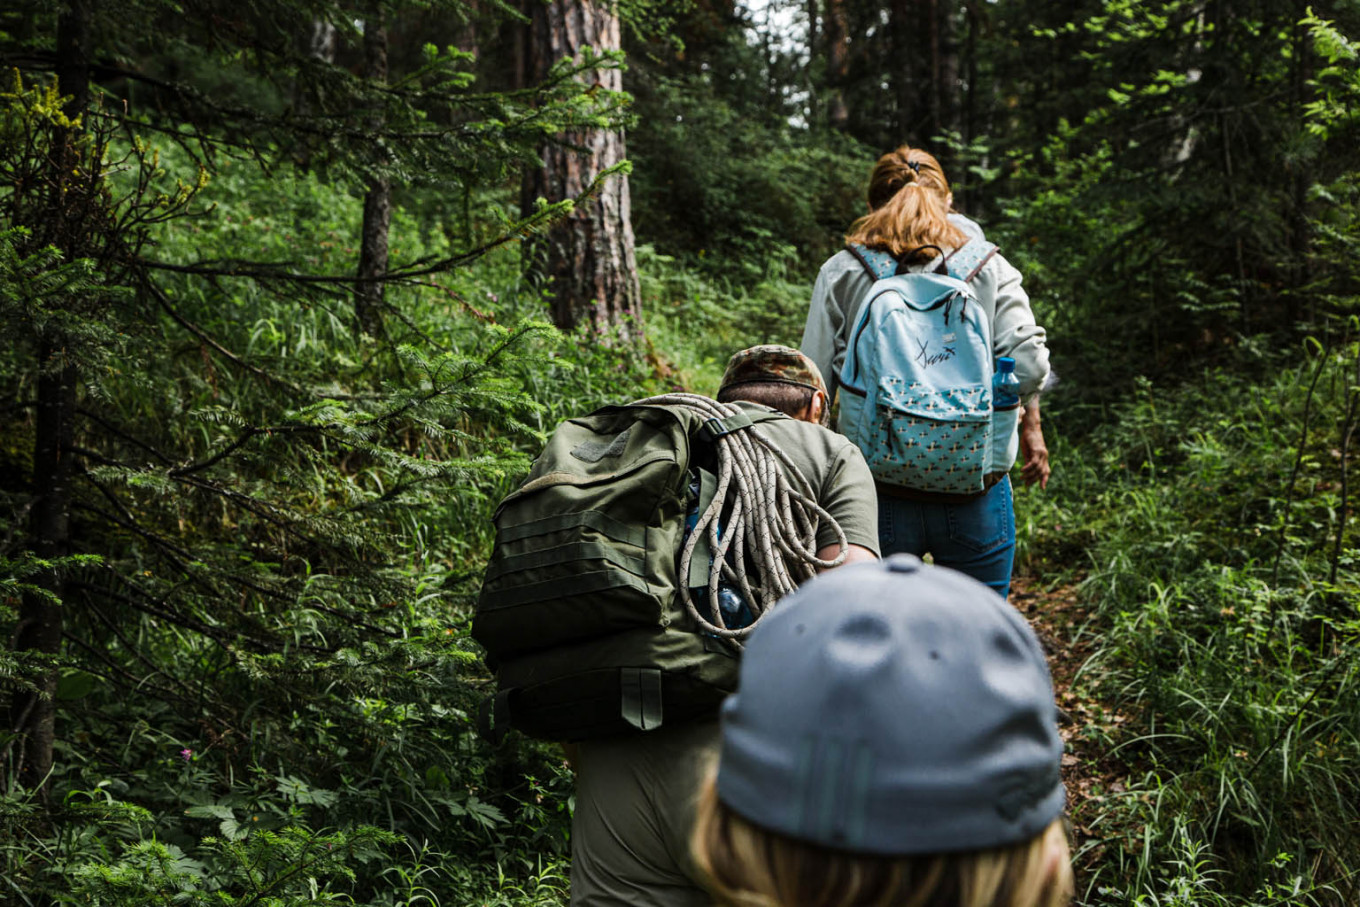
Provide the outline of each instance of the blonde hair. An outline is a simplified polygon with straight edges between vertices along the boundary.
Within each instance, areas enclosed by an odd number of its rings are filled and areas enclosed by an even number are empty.
[[[904,145],[879,158],[871,176],[867,197],[870,213],[853,222],[845,241],[887,251],[898,259],[912,261],[929,260],[934,253],[920,250],[922,246],[933,245],[946,250],[962,245],[967,238],[960,229],[949,223],[950,195],[949,184],[937,159],[925,151]]]
[[[718,799],[714,771],[710,773],[700,793],[692,842],[693,858],[710,894],[724,907],[1061,907],[1071,900],[1073,883],[1068,846],[1060,820],[1056,820],[1032,839],[1006,847],[950,854],[910,856],[880,856],[831,850],[762,829],[736,814]]]

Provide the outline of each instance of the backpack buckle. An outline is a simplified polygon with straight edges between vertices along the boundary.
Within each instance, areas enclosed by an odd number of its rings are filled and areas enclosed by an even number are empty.
[[[700,430],[700,435],[707,441],[714,442],[726,435],[750,427],[754,424],[747,414],[739,412],[724,418],[713,417],[704,421]]]

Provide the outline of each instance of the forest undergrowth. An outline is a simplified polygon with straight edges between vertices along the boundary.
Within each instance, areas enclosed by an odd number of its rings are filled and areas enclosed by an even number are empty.
[[[34,239],[31,211],[65,122],[47,75],[16,76],[0,100],[0,509],[0,631],[17,638],[21,607],[64,602],[63,635],[51,652],[0,651],[0,678],[18,701],[52,703],[51,765],[34,785],[22,779],[20,734],[0,732],[0,903],[134,907],[562,905],[567,900],[572,777],[555,749],[513,737],[496,747],[477,734],[475,714],[493,683],[467,628],[492,539],[490,515],[561,418],[675,387],[712,393],[732,351],[759,342],[797,343],[816,266],[862,206],[858,185],[875,151],[848,134],[793,126],[793,110],[773,105],[769,72],[722,85],[693,46],[694,79],[639,70],[636,179],[642,322],[617,331],[551,327],[549,297],[511,240],[546,226],[519,221],[518,176],[546,122],[491,93],[471,96],[483,146],[429,161],[479,160],[487,170],[396,187],[390,236],[393,261],[460,264],[386,287],[382,337],[357,328],[353,285],[367,171],[305,162],[318,148],[254,135],[258,154],[214,154],[210,173],[187,144],[109,129],[76,148],[92,174],[87,201],[112,244],[59,249]],[[1017,601],[1054,658],[1081,907],[1347,907],[1360,901],[1360,606],[1354,468],[1360,411],[1360,187],[1353,161],[1360,107],[1355,41],[1282,5],[1268,26],[1237,16],[1211,29],[1189,5],[1108,3],[1082,26],[1042,29],[1018,3],[997,4],[999,68],[978,83],[1005,105],[986,134],[943,136],[959,194],[1024,275],[1061,379],[1042,404],[1055,471],[1048,490],[1017,490]],[[39,557],[24,534],[41,460],[33,400],[68,365],[78,377],[69,552]],[[1065,107],[1031,79],[1038,54],[1086,64]],[[465,55],[434,50],[427,65],[466,87]],[[767,54],[736,31],[721,47],[744,67]],[[107,269],[131,244],[155,261],[140,272]],[[1190,18],[1182,31],[1143,18],[1152,7]],[[255,80],[222,77],[221,83],[279,101]],[[1206,119],[1228,97],[1243,106]]]
[[[1340,342],[1293,368],[1258,360],[1272,379],[1250,387],[1213,370],[1172,390],[1142,384],[1114,415],[1076,444],[1056,433],[1054,480],[1047,494],[1018,493],[1023,579],[1015,597],[1050,652],[1068,751],[1063,759],[1081,904],[1201,905],[1351,904],[1356,898],[1359,736],[1355,550],[1339,538],[1341,513],[1349,519],[1348,440],[1355,419],[1355,344]],[[1072,418],[1058,406],[1058,426]]]
[[[1351,518],[1348,440],[1356,420],[1356,343],[1345,335],[1305,349],[1297,365],[1243,344],[1239,363],[1172,386],[1131,379],[1124,398],[1093,419],[1087,403],[1060,390],[1044,403],[1055,474],[1048,490],[1019,489],[1016,603],[1034,622],[1052,657],[1068,748],[1064,761],[1081,904],[1205,907],[1351,904],[1355,896],[1360,711],[1355,550],[1341,526]],[[571,781],[556,751],[520,739],[494,750],[473,729],[473,713],[489,681],[465,635],[493,504],[515,475],[512,464],[425,510],[407,509],[403,529],[431,594],[391,617],[412,631],[404,647],[387,650],[372,643],[338,651],[299,699],[286,688],[302,677],[283,660],[225,659],[162,634],[151,620],[138,631],[163,661],[160,671],[194,679],[207,708],[131,710],[114,678],[71,665],[63,674],[58,826],[46,830],[32,818],[49,812],[35,798],[6,797],[0,854],[16,903],[145,904],[245,904],[266,896],[282,904],[554,905],[566,902]],[[712,392],[730,351],[753,342],[797,342],[799,283],[779,273],[755,287],[725,286],[651,250],[643,250],[643,288],[651,304],[648,355],[542,333],[519,336],[494,389],[521,389],[519,445],[567,415],[670,386]],[[512,322],[540,310],[508,255],[468,274],[458,293]],[[241,324],[243,342],[276,345],[294,358],[342,344],[343,324],[325,319],[294,324],[266,317]],[[304,608],[284,622],[304,640],[327,625]],[[501,334],[470,324],[459,342],[475,352]],[[226,695],[255,700],[254,714],[218,711]],[[224,225],[253,218],[244,195]],[[234,392],[225,375],[204,396]]]

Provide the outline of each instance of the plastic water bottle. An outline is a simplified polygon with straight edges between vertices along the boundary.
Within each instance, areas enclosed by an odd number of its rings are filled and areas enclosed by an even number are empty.
[[[1020,402],[1019,396],[1020,382],[1014,371],[1016,362],[1010,357],[999,357],[996,361],[996,370],[994,374],[992,387],[993,393],[993,409],[1007,409],[1017,407]]]
[[[744,597],[740,592],[725,581],[721,581],[718,590],[718,616],[723,626],[729,630],[740,629],[751,625],[754,621],[754,617]],[[689,498],[691,502],[687,515],[685,533],[686,538],[693,532],[697,525],[699,514],[698,504],[700,495],[700,483],[698,477],[694,475],[689,486]],[[690,590],[700,613],[711,613],[707,586]],[[723,536],[720,522],[717,528],[719,537]]]
[[[724,582],[719,587],[719,608],[724,626],[730,630],[741,629],[751,625],[754,619],[744,597],[739,591]]]

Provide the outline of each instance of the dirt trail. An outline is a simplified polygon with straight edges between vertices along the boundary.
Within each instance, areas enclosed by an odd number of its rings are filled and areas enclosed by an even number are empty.
[[[1074,853],[1079,874],[1100,862],[1109,839],[1088,824],[1100,814],[1103,798],[1124,793],[1127,766],[1108,754],[1108,741],[1120,737],[1129,717],[1091,697],[1086,683],[1074,684],[1078,674],[1097,646],[1088,609],[1079,601],[1076,582],[1048,588],[1033,578],[1016,577],[1009,600],[1030,621],[1046,651],[1059,705],[1067,715],[1060,732],[1068,748],[1062,759],[1062,772],[1068,795],[1068,813],[1072,824]]]

